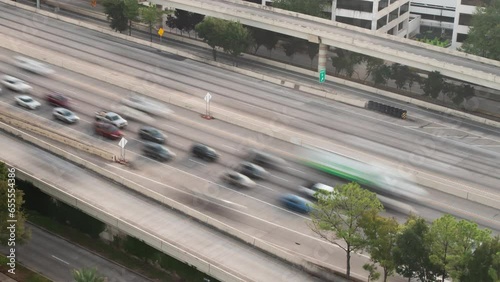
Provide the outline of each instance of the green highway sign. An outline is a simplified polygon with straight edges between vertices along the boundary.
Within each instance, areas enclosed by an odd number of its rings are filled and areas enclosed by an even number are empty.
[[[323,69],[321,71],[320,69],[319,76],[319,81],[320,83],[324,83],[326,79],[326,71],[327,70]]]

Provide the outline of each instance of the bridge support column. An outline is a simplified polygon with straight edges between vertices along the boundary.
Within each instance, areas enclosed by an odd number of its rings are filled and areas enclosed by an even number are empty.
[[[319,43],[318,62],[318,72],[320,72],[322,70],[326,70],[327,56],[328,45],[322,44],[323,43]]]

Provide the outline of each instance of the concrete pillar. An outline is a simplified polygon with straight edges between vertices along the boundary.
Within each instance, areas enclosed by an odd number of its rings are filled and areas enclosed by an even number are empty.
[[[331,9],[331,19],[332,21],[336,21],[336,10],[337,0],[332,0]]]
[[[319,72],[324,69],[325,70],[326,70],[327,56],[328,46],[324,44],[320,43],[319,44],[318,63],[318,72]]]

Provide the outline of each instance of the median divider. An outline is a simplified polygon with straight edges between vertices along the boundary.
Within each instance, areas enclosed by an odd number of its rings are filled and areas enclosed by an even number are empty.
[[[90,154],[95,155],[104,159],[108,161],[116,161],[116,156],[109,151],[101,149],[80,140],[66,136],[59,130],[50,129],[41,122],[34,121],[26,118],[27,117],[18,117],[14,111],[10,111],[13,109],[2,109],[2,112],[0,114],[0,121],[5,123],[16,127],[22,129],[35,133],[53,140],[67,145]],[[40,117],[35,116],[36,119]]]

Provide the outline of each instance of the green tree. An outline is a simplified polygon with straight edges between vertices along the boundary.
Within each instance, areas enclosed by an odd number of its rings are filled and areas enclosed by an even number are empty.
[[[325,7],[331,2],[325,0],[274,0],[273,3],[273,7],[300,13],[318,17],[323,17],[325,16],[323,12]]]
[[[457,222],[455,218],[448,214],[440,218],[439,218],[432,222],[430,229],[428,233],[428,239],[430,243],[430,256],[431,262],[439,268],[439,273],[443,282],[448,276],[447,270],[449,261],[449,257],[450,253],[455,246],[457,239]]]
[[[380,68],[380,66],[384,64],[384,60],[374,57],[368,56],[364,56],[363,61],[366,62],[366,75],[364,79],[364,82],[373,72],[373,71],[379,68]]]
[[[256,54],[261,46],[265,46],[268,50],[270,50],[274,49],[278,41],[278,34],[274,32],[250,26],[246,26],[247,29],[249,29],[253,38],[254,45],[255,49],[254,50],[254,54]]]
[[[500,279],[500,237],[496,236],[495,238],[491,238],[477,247],[474,251],[470,260],[467,261],[464,270],[460,272],[458,281],[465,282],[474,282],[478,281],[485,282],[498,282]]]
[[[206,17],[203,21],[196,25],[195,29],[199,37],[212,48],[214,61],[216,61],[216,47],[221,45],[223,38],[223,33],[225,30],[225,24],[224,20],[211,17]]]
[[[362,225],[363,231],[368,239],[367,244],[367,250],[370,255],[372,261],[379,264],[383,269],[383,281],[386,282],[388,277],[394,273],[396,266],[393,258],[392,253],[396,245],[396,240],[399,229],[399,223],[393,218],[387,218],[379,216],[375,214],[371,214],[368,216],[363,217]]]
[[[467,38],[461,48],[461,50],[471,54],[473,54],[496,60],[500,60],[500,0],[493,0],[485,7],[478,7],[476,13],[472,16],[471,25],[468,33]]]
[[[387,82],[390,77],[391,73],[391,71],[390,67],[384,64],[382,64],[374,67],[371,74],[372,74],[372,78],[375,85],[386,85]]]
[[[316,194],[318,201],[314,206],[311,215],[311,230],[327,241],[338,246],[345,251],[347,268],[346,275],[350,278],[350,265],[351,253],[364,248],[366,245],[367,241],[361,229],[362,219],[366,217],[365,224],[373,215],[378,213],[383,209],[382,205],[374,193],[361,188],[359,184],[355,183],[350,183],[335,187],[335,191],[331,193],[322,193]],[[342,239],[346,245],[338,243],[338,239]]]
[[[363,269],[369,272],[368,279],[367,277],[367,282],[374,281],[378,280],[380,278],[380,274],[381,273],[377,272],[377,267],[375,264],[371,264],[367,263],[363,265]]]
[[[334,53],[337,55],[331,57],[333,67],[335,68],[335,72],[337,75],[343,72],[349,77],[352,77],[355,71],[355,66],[361,63],[364,57],[361,54],[354,52],[338,48],[335,48]]]
[[[205,16],[200,14],[194,13],[187,11],[179,9],[176,9],[174,13],[175,17],[171,17],[172,21],[172,26],[169,25],[169,27],[174,28],[174,27],[180,30],[182,35],[183,31],[187,32],[190,37],[190,32],[195,29],[195,26],[203,20]]]
[[[241,23],[232,21],[225,21],[223,32],[221,35],[222,41],[221,46],[225,52],[231,55],[235,59],[248,49],[252,44],[252,38],[249,30],[244,27]]]
[[[423,218],[411,216],[402,227],[396,239],[396,245],[392,253],[394,261],[396,265],[396,272],[409,280],[415,277],[419,278],[421,282],[428,281],[434,281],[435,277],[434,272],[435,268],[432,264],[429,258],[430,254],[430,249],[427,235],[429,231],[429,227]]]
[[[15,180],[15,168],[9,168],[2,162],[0,162],[0,221],[0,227],[2,231],[0,234],[0,245],[15,248],[16,244],[21,244],[30,238],[30,233],[26,228],[25,224],[26,220],[26,216],[23,210],[24,199],[23,201],[24,194],[22,190],[18,189]],[[10,240],[11,229],[8,229],[12,223],[6,220],[18,220],[15,223],[15,228],[11,230],[15,233],[15,241]]]
[[[443,90],[445,82],[444,81],[443,77],[440,72],[436,71],[434,71],[428,74],[428,78],[425,80],[423,85],[421,85],[422,89],[426,95],[436,99],[441,91]]]
[[[315,57],[319,52],[319,44],[317,43],[312,42],[308,42],[307,45],[307,49],[309,57],[311,61],[311,69],[313,66],[313,60]]]
[[[287,37],[285,42],[282,46],[284,50],[286,56],[290,58],[290,61],[292,61],[293,57],[294,54],[302,51],[305,47],[305,45],[306,41],[302,39],[293,37]]]
[[[159,21],[164,13],[165,12],[157,8],[155,4],[150,3],[150,6],[145,6],[140,8],[141,21],[149,26],[150,36],[150,40],[152,43],[153,39],[153,28]]]
[[[459,220],[456,227],[455,242],[449,252],[449,262],[447,270],[453,280],[460,281],[460,278],[466,270],[468,262],[472,259],[474,251],[480,246],[490,241],[491,231],[486,229],[479,229],[477,224],[466,220]]]
[[[125,13],[126,6],[124,0],[103,0],[102,4],[104,8],[104,11],[107,16],[108,20],[110,20],[110,26],[113,30],[118,31],[121,33],[127,29],[128,20]]]
[[[137,0],[124,0],[124,15],[127,19],[128,20],[128,24],[129,36],[131,35],[132,27],[132,22],[134,21],[138,21],[139,13],[139,5]]]
[[[77,270],[73,270],[72,275],[73,273],[73,279],[77,282],[103,282],[105,281],[105,277],[104,277],[99,273],[98,273],[97,269],[93,268],[82,268],[84,269]]]
[[[407,82],[410,78],[411,74],[409,67],[405,65],[397,64],[399,63],[394,63],[391,67],[391,78],[395,80],[395,82],[397,89],[402,89],[406,88],[404,87]]]

